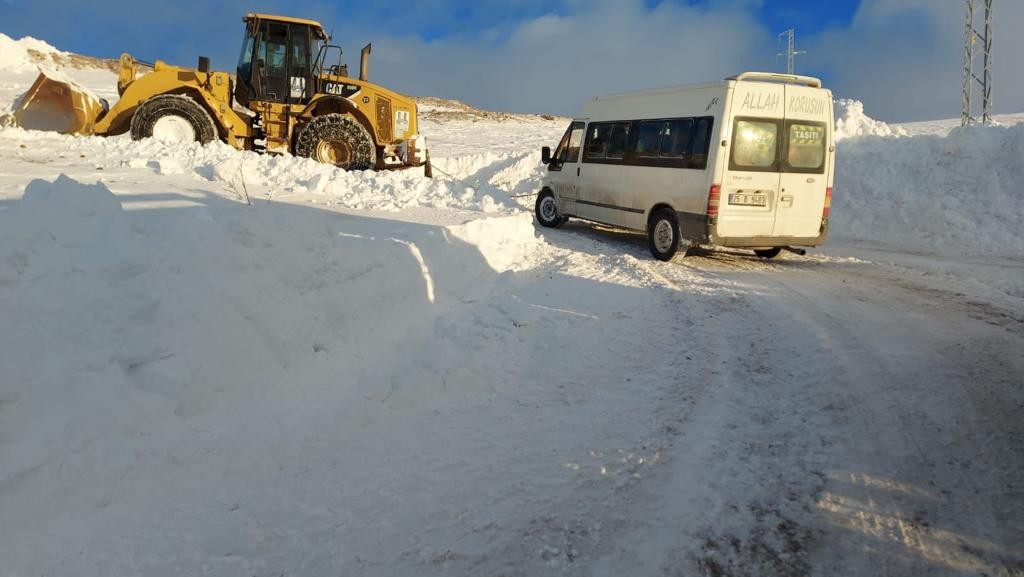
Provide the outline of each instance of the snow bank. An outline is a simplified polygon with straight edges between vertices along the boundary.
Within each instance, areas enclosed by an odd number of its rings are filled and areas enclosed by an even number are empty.
[[[45,42],[31,37],[25,37],[15,40],[0,32],[0,70],[11,72],[30,72],[36,69],[37,61],[30,56],[29,50],[48,55],[62,55],[66,54]]]
[[[532,256],[543,251],[544,240],[538,236],[532,213],[523,213],[501,218],[477,219],[461,225],[448,227],[452,235],[477,248],[494,270],[503,271],[532,267],[536,263]]]
[[[865,114],[863,102],[854,100],[840,99],[835,102],[835,112],[836,124],[835,137],[837,141],[858,136],[906,136],[906,131],[899,127],[893,127],[883,122],[871,118]]]
[[[864,240],[898,247],[975,254],[994,253],[1020,256],[1024,251],[1024,237],[1020,234],[1024,213],[1024,126],[976,126],[954,129],[946,136],[927,135],[893,138],[884,128],[870,122],[859,122],[860,127],[873,127],[874,133],[843,139],[837,147],[837,170],[832,213],[832,233],[835,237]]]
[[[531,166],[532,154],[501,152],[487,153],[480,159],[439,159],[439,165],[449,169],[436,172],[434,180],[425,178],[420,168],[391,171],[362,171],[348,172],[307,159],[289,156],[267,155],[238,151],[223,143],[170,145],[152,139],[136,142],[126,137],[104,138],[84,138],[10,128],[0,130],[0,136],[23,144],[26,149],[15,149],[15,153],[22,156],[57,150],[68,156],[101,159],[109,166],[124,169],[147,169],[162,175],[183,175],[218,184],[241,195],[246,189],[251,195],[266,194],[279,199],[298,194],[324,204],[363,210],[396,211],[411,207],[450,208],[495,213],[506,213],[519,209],[509,194],[533,189],[540,180],[536,167]],[[490,173],[500,173],[495,179]]]
[[[388,380],[373,377],[388,367],[396,344],[413,342],[451,302],[461,302],[474,283],[498,275],[474,248],[432,227],[347,216],[300,206],[258,203],[251,208],[213,196],[172,208],[124,211],[118,198],[102,184],[84,185],[62,175],[53,182],[33,180],[20,200],[8,201],[0,212],[0,303],[6,329],[0,332],[0,404],[10,405],[0,429],[0,461],[8,473],[32,469],[51,452],[40,447],[62,447],[71,471],[76,461],[71,452],[100,438],[119,438],[99,460],[116,467],[134,459],[116,447],[132,445],[132,438],[228,408],[222,403],[293,401],[316,389],[321,399],[380,398],[394,396]]]

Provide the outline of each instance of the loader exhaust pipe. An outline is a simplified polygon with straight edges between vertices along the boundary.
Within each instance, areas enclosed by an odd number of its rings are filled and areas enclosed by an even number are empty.
[[[372,48],[372,43],[362,48],[360,59],[360,69],[359,80],[364,82],[368,81],[369,69],[369,59]]]

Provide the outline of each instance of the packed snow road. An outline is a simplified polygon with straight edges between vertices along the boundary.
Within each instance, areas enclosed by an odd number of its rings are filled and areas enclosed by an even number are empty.
[[[660,471],[638,491],[625,529],[584,574],[827,575],[1024,575],[1024,488],[1020,473],[1024,468],[1024,309],[1020,305],[1024,262],[1009,260],[964,264],[936,257],[899,255],[861,247],[825,251],[858,257],[812,256],[765,263],[738,251],[704,251],[668,267],[638,261],[668,295],[662,323],[682,323],[688,328],[670,342],[650,337],[651,363],[684,362],[672,380],[693,395],[676,413],[662,450]],[[609,231],[573,230],[595,240],[591,251],[616,250],[602,245]],[[643,238],[623,238],[639,258],[645,249]],[[970,289],[980,270],[993,282]],[[710,295],[700,287],[716,286]]]

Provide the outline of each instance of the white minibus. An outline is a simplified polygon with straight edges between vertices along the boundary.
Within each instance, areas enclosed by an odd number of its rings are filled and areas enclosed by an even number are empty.
[[[833,111],[832,94],[814,77],[748,71],[715,83],[640,91],[594,98],[584,106],[579,118],[573,120],[554,152],[545,146],[541,154],[548,171],[535,205],[537,221],[546,228],[558,226],[572,217],[645,232],[654,258],[670,261],[679,250],[698,243],[751,249],[759,256],[772,259],[786,249],[802,254],[800,247],[823,245],[827,237],[834,168]]]

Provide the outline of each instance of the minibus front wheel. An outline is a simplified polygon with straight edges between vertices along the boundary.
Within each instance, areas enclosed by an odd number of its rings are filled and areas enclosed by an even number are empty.
[[[660,261],[670,261],[676,254],[680,245],[678,218],[674,210],[663,208],[654,212],[651,216],[648,223],[648,235],[649,245],[652,255]]]
[[[545,189],[538,196],[535,206],[535,214],[538,221],[543,227],[553,228],[565,223],[568,219],[558,214],[557,202],[551,190]]]

